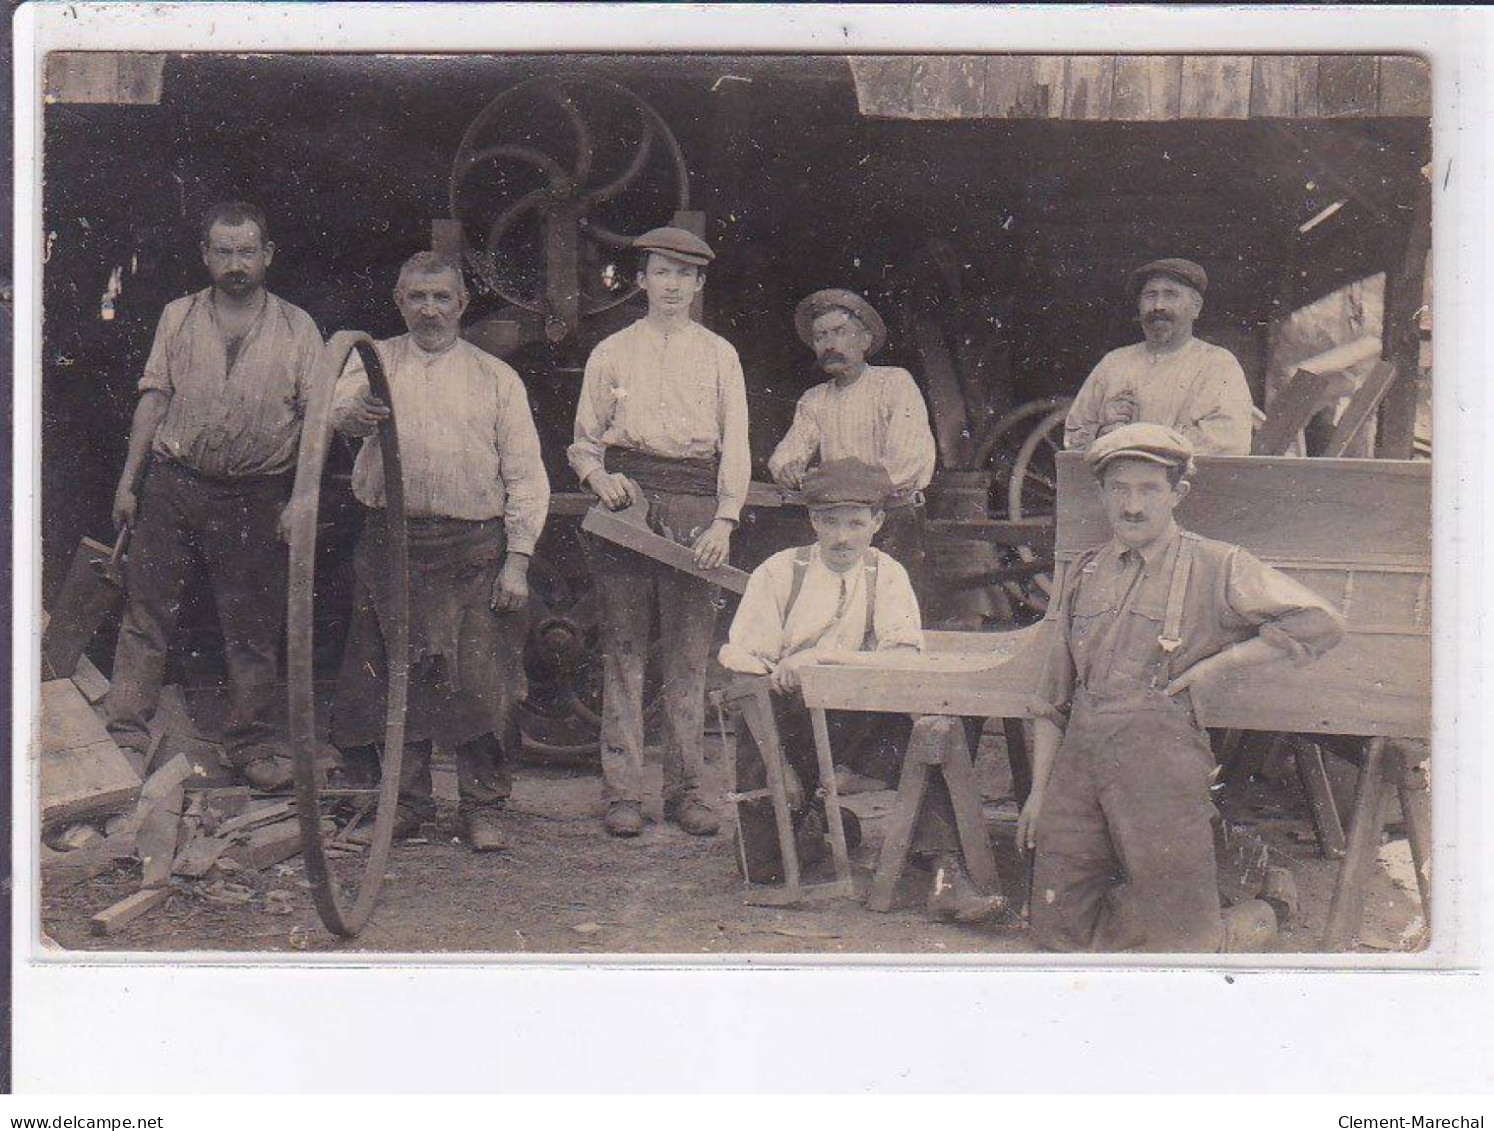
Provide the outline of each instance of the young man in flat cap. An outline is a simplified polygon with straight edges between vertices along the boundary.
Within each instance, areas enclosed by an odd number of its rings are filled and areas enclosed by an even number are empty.
[[[1248,455],[1251,449],[1253,404],[1242,369],[1231,352],[1193,337],[1193,326],[1202,309],[1208,278],[1202,266],[1185,259],[1167,258],[1145,264],[1131,274],[1144,341],[1108,352],[1087,378],[1066,418],[1065,448],[1083,451],[1108,432],[1125,424],[1144,422],[1165,425],[1184,435],[1199,455]]]
[[[816,544],[778,552],[753,571],[719,658],[727,669],[770,678],[777,729],[790,772],[791,805],[803,844],[808,823],[818,823],[814,833],[823,836],[824,822],[808,803],[819,783],[810,715],[799,695],[801,670],[826,654],[845,651],[918,652],[924,648],[919,607],[906,571],[893,557],[870,546],[885,517],[884,501],[896,491],[884,468],[853,458],[829,461],[807,472],[801,486],[816,535]],[[940,782],[931,788],[931,803],[917,830],[914,851],[934,858],[935,881],[928,905],[931,913],[978,923],[999,911],[1001,900],[978,891],[963,869],[949,796]],[[773,816],[765,807],[749,801],[739,811],[746,868],[752,879],[774,875],[781,867]],[[737,786],[742,792],[763,787],[766,768],[749,731],[742,727],[738,741]],[[829,711],[827,719],[833,745],[843,714]]]
[[[398,426],[408,524],[410,581],[409,702],[396,835],[411,836],[434,812],[430,760],[435,741],[456,757],[462,837],[478,853],[504,847],[499,815],[511,788],[507,765],[517,733],[512,721],[520,687],[528,563],[547,517],[550,489],[525,388],[515,370],[460,337],[460,320],[469,300],[458,264],[426,250],[411,257],[400,271],[393,295],[409,331],[375,346],[389,381]],[[390,554],[381,446],[375,429],[390,409],[372,395],[362,363],[355,357],[337,383],[332,420],[343,434],[364,438],[354,466],[353,491],[367,511],[354,561],[358,585],[332,720],[332,738],[354,780],[376,780],[384,728],[388,663],[384,632]]]
[[[1214,952],[1230,945],[1217,891],[1209,784],[1215,769],[1207,734],[1196,722],[1189,691],[1194,684],[1275,660],[1307,661],[1334,647],[1345,632],[1341,615],[1316,594],[1237,547],[1180,530],[1173,512],[1188,494],[1193,444],[1176,430],[1156,424],[1129,424],[1105,435],[1087,451],[1113,538],[1076,558],[1066,573],[1055,615],[1055,644],[1035,700],[1034,786],[1018,820],[1018,845],[1037,852],[1030,906],[1036,942],[1048,950]]]
[[[634,240],[641,259],[636,280],[647,296],[647,316],[600,342],[587,361],[568,459],[580,481],[609,508],[621,509],[640,496],[647,501],[649,528],[693,550],[696,565],[710,569],[725,564],[751,476],[745,384],[737,352],[727,341],[690,319],[690,305],[705,285],[705,271],[714,254],[704,241],[686,230],[664,226]],[[719,820],[701,796],[705,675],[717,614],[712,584],[596,538],[584,543],[601,599],[605,655],[602,748],[606,831],[617,836],[637,836],[643,829],[643,686],[652,619],[658,610],[665,699],[664,816],[691,835],[715,835]]]
[[[887,337],[884,321],[863,297],[845,289],[825,289],[806,297],[795,310],[795,327],[802,341],[815,352],[820,369],[831,379],[808,390],[799,401],[793,423],[769,459],[768,470],[776,482],[798,490],[810,465],[852,458],[883,468],[893,484],[878,545],[908,569],[916,591],[921,591],[924,552],[922,495],[935,470],[936,449],[925,401],[911,374],[902,368],[869,364],[866,359],[881,350]]]

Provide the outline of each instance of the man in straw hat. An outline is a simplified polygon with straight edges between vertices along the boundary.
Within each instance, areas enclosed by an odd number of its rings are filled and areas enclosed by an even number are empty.
[[[1188,496],[1193,444],[1178,432],[1160,424],[1128,424],[1102,437],[1087,452],[1113,538],[1078,557],[1067,570],[1054,617],[1055,641],[1035,699],[1034,785],[1017,824],[1018,847],[1037,851],[1030,904],[1036,942],[1045,949],[1210,952],[1233,945],[1228,920],[1221,912],[1216,876],[1209,784],[1216,770],[1206,732],[1196,722],[1189,690],[1204,679],[1237,678],[1252,666],[1279,660],[1307,661],[1335,646],[1345,632],[1342,617],[1320,597],[1239,547],[1198,537],[1178,527],[1173,511]]]
[[[691,303],[704,288],[706,268],[715,255],[701,238],[677,227],[650,230],[633,242],[641,257],[636,280],[647,296],[647,316],[600,342],[587,361],[568,459],[579,480],[608,507],[617,510],[640,498],[647,500],[649,528],[692,549],[697,566],[712,569],[725,563],[751,478],[745,382],[736,350],[724,339],[690,319]],[[692,835],[709,836],[718,832],[718,818],[702,797],[704,685],[717,610],[712,584],[595,538],[584,545],[601,600],[605,659],[602,744],[606,830],[614,836],[635,836],[643,831],[643,686],[652,620],[658,610],[665,702],[664,817]]]
[[[1132,272],[1131,283],[1145,340],[1108,352],[1089,375],[1068,413],[1065,430],[1065,447],[1083,451],[1108,432],[1126,424],[1144,422],[1167,425],[1188,439],[1198,455],[1248,455],[1251,449],[1253,402],[1240,364],[1229,351],[1193,337],[1193,326],[1202,309],[1209,278],[1201,265],[1182,258],[1166,258],[1147,263]]]
[[[918,591],[923,579],[923,493],[935,469],[936,450],[926,404],[911,374],[906,369],[867,363],[887,343],[886,325],[871,304],[850,290],[834,288],[817,291],[800,302],[795,313],[795,327],[802,341],[815,352],[819,366],[831,379],[812,388],[798,402],[793,423],[769,459],[768,470],[777,483],[797,489],[814,460],[824,463],[851,458],[884,468],[893,485],[878,545],[907,568]]]
[[[778,552],[753,571],[719,659],[730,670],[769,677],[778,732],[788,766],[789,790],[801,855],[811,860],[824,852],[825,815],[809,801],[819,783],[810,715],[800,697],[800,670],[823,656],[843,651],[918,652],[924,648],[919,608],[906,571],[896,560],[870,546],[885,517],[884,501],[896,492],[884,468],[851,458],[824,463],[806,473],[801,487],[816,535],[816,544]],[[933,865],[934,881],[928,905],[931,914],[974,923],[990,918],[1003,907],[1000,898],[978,891],[963,867],[952,804],[941,781],[931,786],[930,801],[916,831],[914,851]],[[742,867],[753,882],[768,882],[782,875],[772,810],[761,799],[738,804]],[[738,728],[737,788],[746,792],[763,787],[766,769],[749,730]],[[848,713],[829,712],[827,720],[833,743]],[[849,842],[857,840],[858,823],[847,820]]]

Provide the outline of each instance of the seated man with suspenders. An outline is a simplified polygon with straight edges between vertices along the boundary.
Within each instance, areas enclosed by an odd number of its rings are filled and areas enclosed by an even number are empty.
[[[809,803],[819,783],[810,716],[799,695],[799,670],[828,652],[923,650],[923,637],[917,600],[903,565],[870,545],[881,526],[893,484],[884,469],[853,458],[825,463],[805,475],[802,490],[818,540],[815,545],[780,551],[753,571],[719,658],[728,670],[770,678],[775,721],[789,771],[788,790],[804,858],[812,860],[825,827],[824,815]],[[918,832],[915,850],[939,857],[929,910],[975,923],[998,911],[1001,901],[977,891],[961,866],[949,800],[940,786]],[[752,882],[771,882],[781,868],[772,813],[764,803],[744,802],[741,811],[742,857]],[[760,789],[766,778],[762,757],[746,727],[738,729],[737,790]],[[833,746],[838,719],[833,711],[828,718]],[[851,821],[847,840],[857,840]]]

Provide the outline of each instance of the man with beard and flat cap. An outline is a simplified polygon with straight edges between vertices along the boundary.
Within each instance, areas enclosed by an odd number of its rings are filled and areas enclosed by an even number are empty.
[[[1128,423],[1152,423],[1172,428],[1189,440],[1198,455],[1248,455],[1251,449],[1253,404],[1242,369],[1231,352],[1193,337],[1193,326],[1202,309],[1209,278],[1201,266],[1184,258],[1166,258],[1147,263],[1131,274],[1144,340],[1107,353],[1087,378],[1067,415],[1064,447],[1084,452],[1100,437]]]

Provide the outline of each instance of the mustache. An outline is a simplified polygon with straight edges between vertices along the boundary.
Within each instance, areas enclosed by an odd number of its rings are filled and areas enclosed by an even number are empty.
[[[1154,311],[1147,314],[1143,317],[1143,322],[1147,323],[1162,322],[1174,322],[1174,316],[1168,312],[1162,311]]]
[[[827,349],[824,353],[820,354],[818,359],[821,364],[834,360],[845,361],[847,356],[834,349]]]

